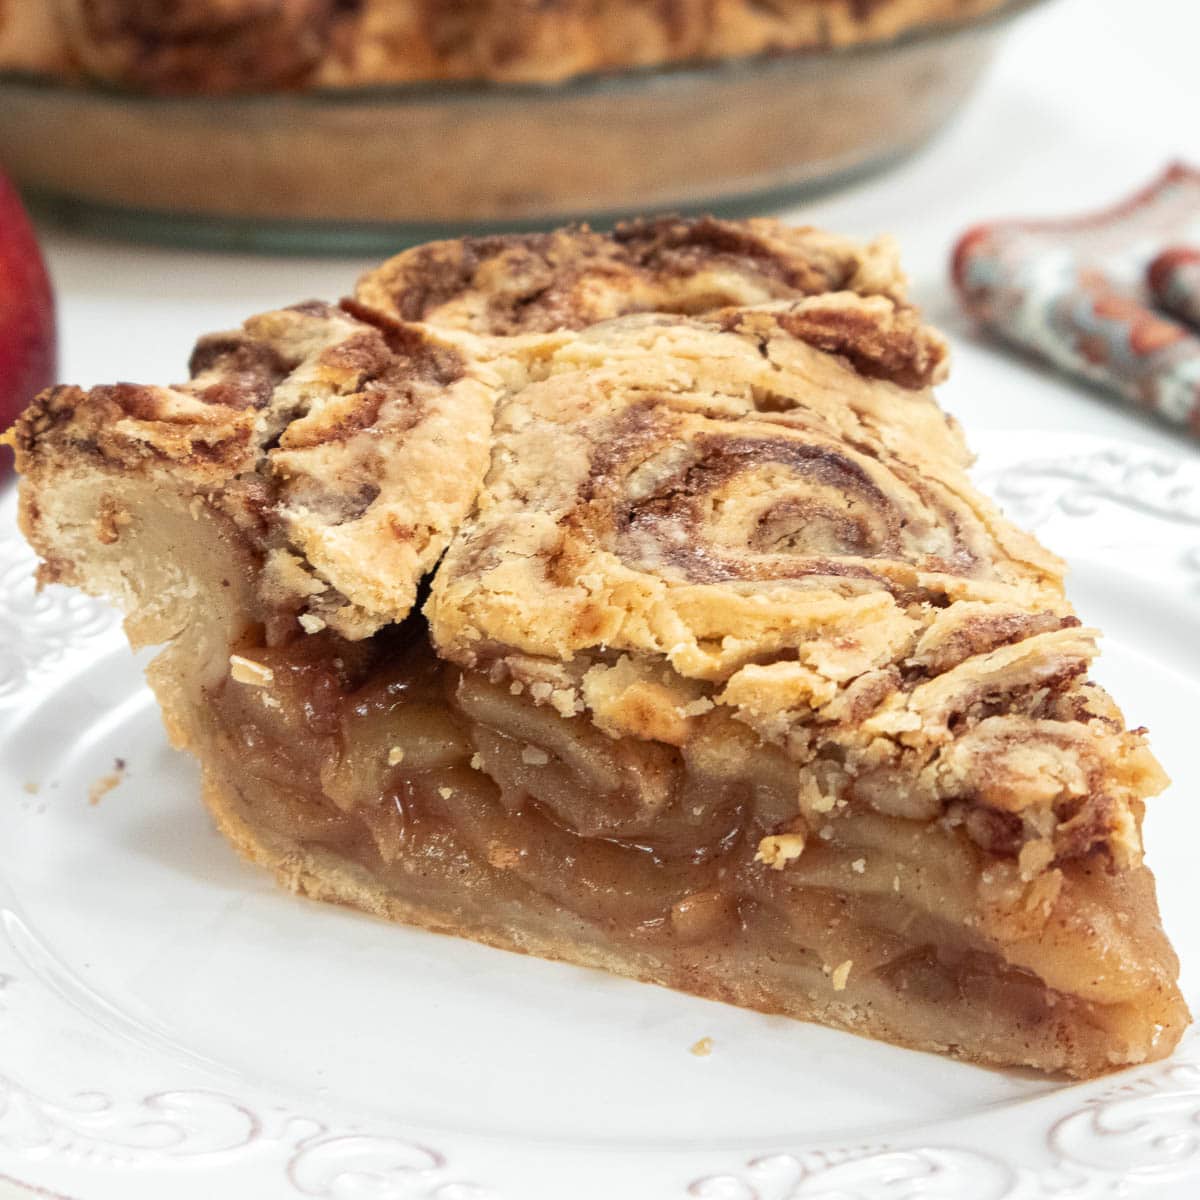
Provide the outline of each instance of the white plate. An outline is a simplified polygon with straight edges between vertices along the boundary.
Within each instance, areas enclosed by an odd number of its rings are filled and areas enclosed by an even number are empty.
[[[167,748],[152,700],[108,610],[56,587],[34,598],[30,555],[13,531],[11,494],[0,508],[0,1175],[83,1200],[315,1197],[344,1200],[1017,1200],[1130,1196],[1194,1200],[1200,1192],[1200,1039],[1188,1038],[1173,1061],[1082,1085],[970,1067],[557,964],[540,962],[402,928],[286,895],[226,847],[200,809],[195,766]],[[1072,561],[1071,592],[1081,612],[1108,632],[1099,673],[1137,723],[1146,723],[1176,785],[1152,806],[1146,832],[1168,928],[1184,962],[1185,991],[1196,1003],[1200,926],[1189,918],[1200,817],[1194,804],[1200,675],[1200,467],[1109,443],[1036,437],[988,441],[980,476],[1012,513]],[[91,807],[88,789],[122,758],[129,765],[121,783]],[[709,1058],[688,1053],[701,1036],[714,1040]]]

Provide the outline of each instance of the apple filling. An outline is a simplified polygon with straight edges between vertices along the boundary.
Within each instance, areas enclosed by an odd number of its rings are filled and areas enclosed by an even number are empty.
[[[683,746],[607,736],[585,716],[563,716],[522,689],[435,658],[420,617],[359,643],[324,632],[279,646],[239,645],[232,674],[208,692],[208,710],[231,775],[220,782],[237,793],[251,822],[290,841],[349,859],[398,899],[440,915],[427,924],[555,958],[555,946],[572,946],[570,957],[686,990],[702,970],[706,991],[748,1006],[854,1027],[863,1008],[901,1043],[952,1049],[962,1043],[1006,1061],[1054,1058],[1064,1064],[1082,1049],[1145,1055],[1146,1008],[1161,1004],[1165,1025],[1171,1000],[1134,950],[1153,901],[1145,869],[1111,875],[1098,855],[1068,863],[1052,875],[1023,880],[1017,861],[981,848],[961,818],[911,819],[858,801],[801,811],[802,769],[719,708],[704,714]]]

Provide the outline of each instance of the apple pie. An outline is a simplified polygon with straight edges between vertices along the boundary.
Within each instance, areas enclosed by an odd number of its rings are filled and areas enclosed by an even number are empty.
[[[1168,1055],[1189,1020],[1141,848],[1143,801],[1167,783],[1144,738],[1088,675],[1097,640],[1064,599],[1061,564],[971,486],[963,437],[930,392],[946,371],[946,345],[909,304],[891,243],[862,245],[808,229],[707,219],[439,243],[409,250],[366,276],[340,306],[304,302],[199,340],[181,386],[56,387],[40,395],[15,427],[23,529],[41,557],[40,577],[117,599],[133,646],[164,645],[148,672],[174,742],[200,759],[208,808],[233,845],[295,891],[407,923],[970,1060],[1086,1076]]]

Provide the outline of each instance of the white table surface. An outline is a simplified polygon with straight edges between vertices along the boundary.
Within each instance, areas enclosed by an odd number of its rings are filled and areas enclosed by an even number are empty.
[[[949,334],[956,354],[951,379],[940,396],[970,432],[989,429],[1076,430],[1127,438],[1184,454],[1200,453],[1200,443],[1100,395],[994,348],[975,337],[948,287],[946,264],[956,235],[986,217],[1069,213],[1099,207],[1134,190],[1175,157],[1200,163],[1200,6],[1197,0],[1056,0],[1018,24],[984,84],[949,130],[927,149],[890,173],[783,215],[865,238],[886,231],[898,236],[915,292],[930,318]],[[249,314],[311,297],[334,299],[346,293],[369,260],[277,258],[145,248],[46,230],[45,242],[60,304],[63,381],[84,385],[119,380],[166,382],[180,378],[196,334],[239,324]]]
[[[1135,189],[1175,157],[1200,163],[1200,5],[1194,0],[1058,0],[1027,18],[1016,28],[986,82],[949,131],[924,152],[891,173],[784,215],[852,235],[896,234],[915,290],[929,317],[951,336],[956,358],[951,381],[941,391],[943,402],[971,432],[1001,428],[1103,433],[1183,455],[1200,454],[1200,443],[1052,373],[1039,370],[979,340],[956,308],[945,269],[956,234],[985,217],[1068,213],[1101,206]],[[233,325],[251,313],[310,297],[335,298],[347,292],[366,260],[274,258],[144,248],[45,230],[45,243],[60,305],[63,380],[84,385],[121,379],[161,382],[180,378],[196,334]],[[33,1194],[0,1176],[0,1200]]]

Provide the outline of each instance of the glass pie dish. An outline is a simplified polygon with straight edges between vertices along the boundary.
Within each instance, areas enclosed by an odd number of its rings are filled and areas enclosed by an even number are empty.
[[[365,89],[209,97],[157,97],[15,75],[0,76],[0,162],[44,214],[104,233],[212,247],[309,252],[376,253],[408,243],[464,233],[534,228],[573,219],[604,225],[631,213],[712,211],[731,216],[769,208],[889,164],[924,143],[957,111],[984,71],[1010,21],[1043,0],[1012,0],[984,17],[922,29],[885,43],[690,66],[635,70],[582,77],[563,84],[429,83]]]

